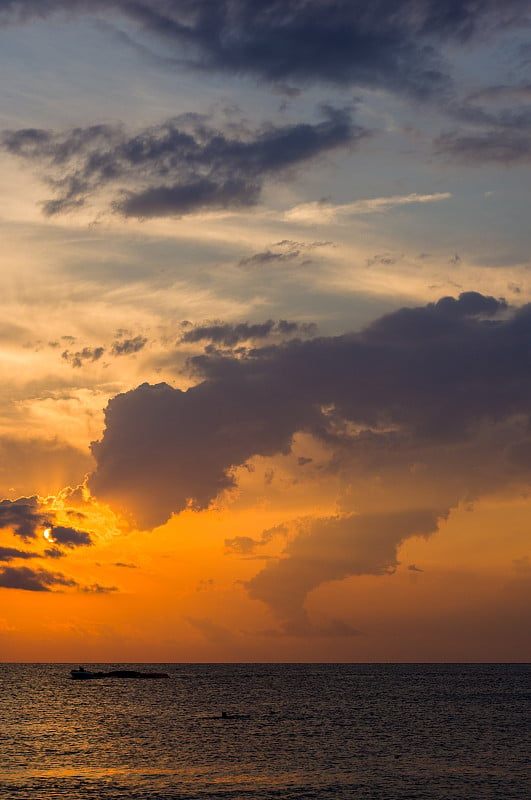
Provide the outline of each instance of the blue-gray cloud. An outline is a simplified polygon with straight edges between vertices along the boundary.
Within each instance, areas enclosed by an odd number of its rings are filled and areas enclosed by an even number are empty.
[[[270,125],[250,131],[246,126],[233,124],[230,130],[224,132],[206,117],[195,114],[184,115],[135,134],[129,133],[121,126],[97,125],[58,133],[40,129],[25,129],[3,132],[1,146],[10,153],[34,164],[43,171],[56,196],[44,205],[45,214],[52,215],[83,206],[91,196],[108,189],[114,194],[113,209],[124,216],[143,218],[186,214],[208,208],[242,208],[255,205],[259,200],[264,183],[339,147],[351,147],[370,133],[355,123],[349,110],[328,108],[323,110],[324,119],[320,122],[276,126]],[[75,366],[98,355],[90,349],[66,356]]]
[[[449,68],[441,54],[441,45],[449,42],[462,46],[475,37],[490,35],[506,28],[525,25],[529,20],[530,12],[528,0],[479,0],[475,2],[427,0],[372,0],[371,4],[362,0],[149,0],[108,0],[4,0],[0,4],[0,24],[42,17],[56,11],[85,14],[121,13],[139,29],[164,42],[165,62],[198,69],[252,76],[269,82],[305,85],[318,82],[346,86],[381,88],[422,98],[438,95],[450,86]]]

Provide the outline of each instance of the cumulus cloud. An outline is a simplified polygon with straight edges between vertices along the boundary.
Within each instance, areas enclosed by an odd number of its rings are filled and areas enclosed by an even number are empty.
[[[290,454],[295,435],[302,433],[317,440],[327,454],[319,474],[333,476],[343,488],[337,500],[338,516],[304,522],[291,534],[281,559],[268,558],[266,567],[246,585],[248,593],[268,605],[287,634],[306,635],[311,627],[304,606],[306,595],[324,582],[361,574],[386,575],[396,568],[398,546],[411,535],[429,536],[457,504],[470,501],[505,486],[524,487],[531,478],[531,371],[530,367],[531,305],[511,309],[504,300],[471,291],[419,307],[406,307],[378,319],[362,331],[336,336],[292,340],[247,351],[208,352],[190,359],[190,367],[199,382],[184,392],[164,384],[140,386],[109,401],[103,438],[92,446],[97,465],[88,482],[94,495],[131,513],[142,526],[153,527],[186,508],[206,509],[220,493],[237,485],[237,469],[256,456]],[[259,537],[241,536],[226,540],[227,552],[246,558],[261,556],[271,539],[271,530]]]
[[[25,129],[3,132],[1,140],[3,148],[12,154],[37,165],[43,171],[56,196],[45,204],[44,211],[51,216],[84,205],[90,196],[108,190],[115,196],[111,203],[116,212],[128,217],[144,218],[186,214],[210,208],[248,207],[257,204],[265,182],[339,147],[351,146],[368,135],[368,131],[354,123],[350,111],[327,107],[322,122],[276,126],[270,125],[251,131],[241,122],[224,131],[205,115],[186,114],[134,134],[117,125],[97,125],[58,133],[40,129]]]
[[[164,384],[142,386],[113,398],[106,409],[106,428],[102,440],[92,446],[98,467],[88,481],[95,495],[129,509],[142,525],[155,526],[188,506],[205,509],[221,491],[235,486],[234,469],[256,455],[269,456],[289,452],[294,434],[305,430],[339,452],[375,459],[377,451],[424,451],[437,444],[460,442],[470,448],[468,458],[474,458],[475,433],[483,425],[508,423],[516,416],[528,415],[530,385],[527,369],[527,342],[531,325],[531,307],[509,312],[505,301],[467,291],[457,299],[449,297],[423,307],[403,309],[383,317],[359,333],[292,341],[255,349],[241,357],[228,353],[208,353],[190,359],[190,365],[200,382],[184,392]]]

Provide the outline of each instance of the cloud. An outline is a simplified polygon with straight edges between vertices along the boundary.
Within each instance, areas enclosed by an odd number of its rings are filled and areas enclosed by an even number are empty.
[[[73,548],[81,546],[88,546],[92,544],[91,536],[86,532],[59,525],[51,528],[51,539],[55,544],[69,548]]]
[[[285,337],[291,337],[297,335],[308,336],[315,333],[316,327],[313,323],[300,323],[283,320],[276,322],[271,319],[265,322],[251,324],[246,322],[235,324],[224,323],[208,325],[198,325],[185,332],[181,341],[187,343],[206,341],[216,345],[221,345],[225,347],[233,347],[242,342],[257,339],[263,339],[274,335]]]
[[[452,446],[455,459],[480,457],[481,447],[501,446],[496,437],[508,437],[504,447],[526,437],[516,420],[529,415],[531,384],[527,367],[528,336],[531,330],[531,306],[510,312],[505,301],[468,291],[455,298],[447,297],[423,307],[405,308],[381,318],[361,332],[274,344],[252,350],[241,357],[228,353],[207,353],[190,359],[190,366],[200,383],[183,392],[163,384],[144,384],[111,400],[106,410],[104,437],[92,446],[97,465],[88,482],[95,496],[130,511],[141,525],[154,526],[188,507],[206,508],[221,492],[236,485],[235,469],[254,457],[289,453],[295,433],[310,433],[337,454],[338,459],[392,460],[393,452],[412,462],[430,461],[431,454],[444,445]],[[519,466],[508,458],[489,467],[496,475]],[[473,478],[466,476],[467,488]]]
[[[261,632],[262,635],[277,638],[285,635],[307,639],[312,638],[327,638],[350,637],[363,635],[362,631],[343,620],[335,619],[331,619],[325,624],[320,624],[310,621],[307,615],[303,613],[294,619],[285,619],[282,623],[281,629],[269,629]]]
[[[45,556],[49,558],[55,559],[59,559],[65,557],[66,553],[58,548],[54,547],[52,548],[47,548],[44,552]]]
[[[22,439],[10,436],[1,436],[0,441],[0,496],[13,488],[23,494],[25,487],[38,487],[41,494],[53,493],[65,485],[78,483],[91,467],[91,459],[88,454],[59,439],[44,439],[34,438]]]
[[[85,362],[94,362],[99,360],[103,355],[105,351],[105,348],[100,346],[95,348],[90,347],[86,347],[79,351],[72,353],[67,350],[62,353],[62,359],[70,363],[73,368],[81,368]]]
[[[230,129],[224,131],[205,115],[186,114],[131,135],[122,126],[98,125],[57,133],[39,129],[4,131],[1,141],[3,148],[13,155],[35,164],[45,175],[56,196],[45,204],[44,209],[48,215],[58,214],[84,205],[90,196],[110,191],[114,195],[110,205],[115,211],[127,217],[179,216],[210,208],[244,208],[258,204],[264,183],[339,147],[352,146],[370,134],[367,130],[353,123],[350,110],[327,108],[323,110],[324,120],[317,123],[301,123],[275,127],[271,125],[250,131],[243,123],[232,123]]]
[[[0,571],[0,588],[9,589],[15,589],[36,592],[50,592],[56,590],[60,591],[64,588],[74,588],[78,591],[86,593],[107,593],[117,591],[117,587],[107,587],[96,584],[85,586],[59,572],[54,572],[44,569],[31,569],[27,567],[2,567]]]
[[[118,356],[134,354],[143,349],[147,342],[147,338],[140,335],[135,336],[135,337],[118,340],[113,343],[111,350],[112,355]]]
[[[230,539],[225,539],[224,543],[228,553],[234,553],[244,555],[251,555],[255,553],[255,549],[259,542],[251,537],[245,536],[240,536]]]
[[[18,548],[4,547],[0,546],[0,562],[9,562],[16,559],[30,559],[39,557],[39,554],[31,552],[19,550]]]
[[[303,525],[296,538],[287,545],[284,558],[274,562],[270,561],[257,575],[245,584],[251,598],[260,600],[268,605],[279,619],[287,625],[286,632],[304,635],[310,626],[304,606],[304,601],[309,592],[328,581],[337,580],[356,575],[383,575],[392,573],[398,565],[397,548],[404,539],[416,535],[428,536],[437,530],[440,514],[435,510],[420,509],[403,512],[351,515],[312,520]]]
[[[97,583],[79,587],[79,590],[84,593],[93,594],[105,594],[112,593],[118,591],[118,587],[112,586],[103,586]]]
[[[452,198],[450,192],[422,195],[416,193],[386,197],[381,197],[359,200],[344,204],[336,205],[326,200],[314,201],[297,205],[285,212],[284,216],[287,221],[310,225],[339,223],[353,216],[384,212],[405,205],[421,203],[431,203]]]
[[[223,626],[220,626],[209,618],[196,618],[188,616],[183,619],[196,630],[204,636],[206,640],[214,644],[236,643],[237,637],[233,632]]]
[[[35,539],[37,535],[37,531],[51,526],[51,515],[47,512],[43,511],[39,499],[35,496],[31,497],[23,497],[13,501],[6,499],[0,501],[0,529],[11,529],[15,535],[24,540]]]
[[[274,537],[280,536],[285,537],[288,533],[288,528],[284,525],[279,525],[263,531],[260,539],[256,539],[246,536],[239,536],[232,539],[225,539],[225,545],[227,553],[237,554],[245,556],[254,555],[258,550],[271,542]]]
[[[454,132],[443,134],[435,140],[435,153],[445,155],[459,163],[480,164],[487,162],[496,162],[507,164],[528,163],[531,159],[531,143],[529,131],[508,131],[504,129],[494,129],[474,134],[461,134]]]
[[[489,162],[496,162],[508,165],[528,162],[531,158],[531,148],[529,143],[531,130],[531,85],[527,84],[499,85],[484,88],[465,97],[461,103],[450,105],[448,109],[451,115],[464,125],[461,129],[442,133],[434,142],[435,153],[461,163],[477,165]]]
[[[0,570],[0,588],[26,590],[26,591],[47,592],[59,587],[75,587],[78,585],[75,580],[66,577],[60,573],[52,572],[42,569],[33,570],[27,567],[5,567]]]
[[[171,0],[138,0],[133,3],[126,0],[11,0],[0,4],[0,24],[8,24],[63,11],[71,17],[74,13],[109,16],[112,12],[124,14],[128,22],[128,32],[119,31],[115,39],[171,68],[183,67],[248,76],[271,83],[291,94],[299,87],[319,83],[345,87],[363,87],[401,93],[420,99],[440,96],[451,87],[450,68],[442,55],[444,44],[465,47],[471,40],[497,34],[507,28],[520,28],[530,21],[528,0],[484,0],[472,3],[452,2],[443,4],[436,0],[374,0],[369,4],[362,0],[263,0],[258,4],[253,0]],[[159,56],[130,35],[131,23],[150,36],[150,43],[158,39],[164,45]]]
[[[29,498],[23,497],[13,501],[6,499],[0,501],[0,529],[10,529],[14,535],[25,541],[39,539],[55,546],[45,551],[47,557],[58,558],[63,555],[61,548],[71,549],[82,546],[90,546],[93,542],[88,532],[60,524],[56,524],[57,512],[47,507],[46,501],[34,496]],[[69,516],[83,517],[76,513],[72,514],[68,509],[63,509],[63,513]],[[23,555],[15,557],[32,557]]]
[[[290,250],[282,252],[275,252],[271,250],[266,250],[241,259],[239,262],[239,266],[246,267],[262,267],[277,263],[284,263],[299,260],[301,254],[299,250]]]
[[[303,242],[298,242],[290,240],[283,240],[272,245],[272,249],[268,249],[243,258],[239,262],[239,266],[246,268],[262,268],[294,262],[299,262],[303,267],[312,261],[307,257],[308,252],[321,247],[331,246],[334,243],[327,241]]]

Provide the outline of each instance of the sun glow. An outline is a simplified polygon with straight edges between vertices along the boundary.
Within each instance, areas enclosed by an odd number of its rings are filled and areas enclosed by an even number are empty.
[[[45,539],[49,542],[53,542],[55,541],[52,534],[51,528],[46,528],[43,533]]]

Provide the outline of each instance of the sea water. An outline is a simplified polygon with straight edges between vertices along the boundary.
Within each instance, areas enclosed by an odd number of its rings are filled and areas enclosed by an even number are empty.
[[[68,674],[73,664],[4,665],[0,669],[0,797],[5,800],[316,800],[327,797],[339,800],[507,800],[531,798],[530,747],[530,671],[527,665],[319,665],[315,664],[189,665],[86,664],[87,668],[105,670],[121,668],[166,671],[170,677],[158,680],[112,679],[73,681]]]

